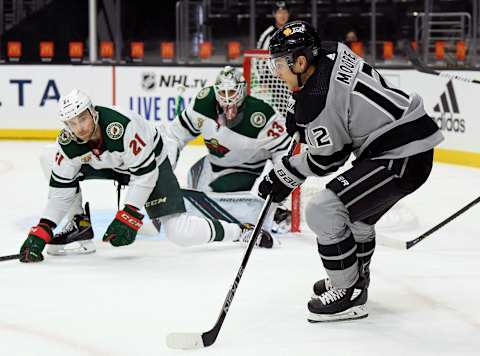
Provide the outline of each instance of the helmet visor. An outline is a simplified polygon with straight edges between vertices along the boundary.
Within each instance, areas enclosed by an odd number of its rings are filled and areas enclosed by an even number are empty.
[[[275,58],[271,58],[268,62],[269,68],[271,72],[274,76],[278,76],[282,73],[289,69],[288,60],[284,57],[277,57]]]

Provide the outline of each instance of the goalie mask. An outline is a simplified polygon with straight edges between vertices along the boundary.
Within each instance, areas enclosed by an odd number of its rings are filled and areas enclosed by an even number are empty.
[[[58,104],[59,115],[60,119],[67,129],[79,143],[85,143],[89,139],[81,141],[75,135],[74,128],[78,121],[81,114],[88,110],[94,122],[94,128],[90,136],[93,136],[98,124],[98,115],[93,106],[91,99],[84,93],[77,89],[75,89],[60,98]]]
[[[246,84],[242,74],[236,69],[230,66],[227,66],[221,70],[215,81],[214,89],[216,100],[222,110],[219,116],[219,124],[229,127],[233,127],[238,123],[239,119],[236,120],[239,108],[243,103],[246,96],[246,92],[245,88]]]

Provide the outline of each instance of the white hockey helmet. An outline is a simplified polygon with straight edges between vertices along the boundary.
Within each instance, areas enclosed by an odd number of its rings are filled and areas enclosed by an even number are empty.
[[[64,122],[73,118],[77,116],[86,110],[89,110],[93,117],[94,115],[94,110],[92,102],[89,96],[77,89],[73,89],[72,91],[65,95],[60,98],[58,103],[58,107],[60,119]]]
[[[215,96],[218,103],[223,107],[232,105],[236,105],[238,107],[242,104],[246,96],[246,83],[240,71],[230,66],[225,66],[220,72],[215,81],[214,88]]]
[[[72,91],[65,95],[61,96],[58,102],[58,108],[59,116],[61,120],[65,125],[68,131],[69,131],[73,134],[69,128],[68,121],[76,117],[85,111],[88,110],[92,116],[94,123],[95,127],[94,132],[98,122],[98,117],[97,113],[94,108],[93,104],[89,96],[83,92],[77,89],[73,89]]]

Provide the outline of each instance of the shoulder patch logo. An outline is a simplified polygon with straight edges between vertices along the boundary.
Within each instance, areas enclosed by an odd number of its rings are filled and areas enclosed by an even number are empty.
[[[265,126],[267,120],[265,114],[261,112],[255,112],[251,115],[250,119],[251,125],[257,128],[261,128],[261,127]]]
[[[58,140],[59,144],[64,145],[68,145],[72,140],[72,136],[70,132],[66,130],[62,130],[58,138]]]
[[[210,88],[208,87],[201,89],[199,93],[198,93],[196,98],[198,99],[202,99],[208,96],[209,92],[210,92]]]
[[[108,137],[113,140],[117,140],[122,137],[124,132],[124,128],[122,124],[118,122],[112,122],[107,126],[106,131]]]

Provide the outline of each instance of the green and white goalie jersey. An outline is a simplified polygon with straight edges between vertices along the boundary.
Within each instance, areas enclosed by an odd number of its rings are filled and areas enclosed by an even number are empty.
[[[239,108],[235,124],[229,127],[217,123],[220,114],[213,87],[205,87],[198,94],[187,106],[183,112],[169,126],[169,136],[180,151],[190,141],[201,134],[208,150],[206,158],[210,164],[212,173],[211,182],[221,177],[235,173],[249,173],[259,177],[262,172],[268,159],[276,163],[286,152],[290,141],[285,128],[285,118],[277,112],[267,103],[259,99],[247,95],[243,103]]]

